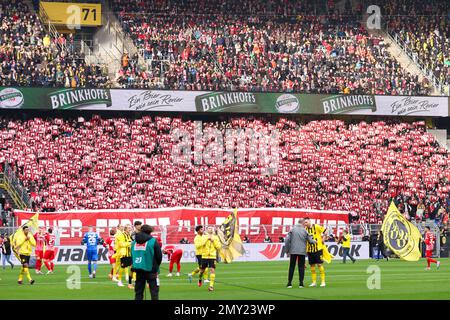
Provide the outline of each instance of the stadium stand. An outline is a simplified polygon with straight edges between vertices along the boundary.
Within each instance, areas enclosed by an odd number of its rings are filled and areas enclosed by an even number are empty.
[[[450,176],[447,150],[439,145],[433,136],[425,131],[424,123],[388,122],[381,121],[348,123],[338,120],[305,121],[288,118],[225,117],[219,121],[207,119],[203,125],[223,131],[227,128],[253,128],[266,132],[275,127],[282,132],[280,147],[282,158],[277,175],[261,175],[261,168],[252,165],[200,166],[178,166],[173,164],[171,132],[176,127],[193,133],[194,121],[187,117],[144,116],[137,118],[102,118],[97,115],[84,120],[73,118],[35,118],[27,120],[2,116],[0,120],[1,163],[9,163],[32,195],[37,209],[52,210],[115,208],[151,208],[177,206],[220,207],[276,207],[345,210],[351,212],[353,222],[380,223],[391,197],[410,218],[435,218],[441,209],[449,206]],[[381,36],[371,34],[361,25],[362,8],[342,14],[334,10],[334,1],[327,1],[327,8],[318,9],[313,1],[274,0],[270,1],[173,1],[111,0],[112,8],[144,58],[150,61],[150,69],[138,64],[138,55],[124,54],[117,82],[123,88],[173,89],[178,90],[220,90],[407,95],[426,95],[430,93],[430,84],[410,74],[389,54]],[[14,0],[0,3],[0,86],[81,87],[112,87],[106,65],[87,65],[83,56],[75,49],[73,35],[51,38],[37,15],[29,9],[24,0]],[[415,53],[421,66],[429,71],[444,85],[450,85],[449,29],[447,1],[395,1],[375,0],[383,9],[388,18],[388,31]]]
[[[58,87],[100,87],[111,86],[105,66],[86,64],[83,56],[75,50],[73,43],[73,37],[61,35],[57,38],[52,38],[45,30],[37,14],[33,13],[24,1],[20,0],[13,1],[2,1],[0,5],[0,86],[35,86]]]
[[[118,81],[122,87],[150,88],[164,88],[190,90],[284,91],[290,92],[333,93],[413,94],[422,95],[430,93],[429,86],[407,72],[400,65],[387,51],[381,37],[372,36],[363,28],[357,15],[308,16],[299,14],[309,9],[301,6],[307,2],[286,2],[292,5],[285,7],[285,1],[272,1],[276,6],[270,11],[276,14],[269,15],[263,8],[251,5],[240,10],[240,1],[225,1],[199,8],[196,3],[187,1],[185,6],[175,8],[159,6],[159,2],[128,1],[114,0],[114,9],[122,23],[124,31],[130,34],[146,59],[152,61],[149,72],[129,61],[129,56],[123,59]],[[165,13],[161,14],[161,7]]]
[[[449,88],[450,84],[450,2],[441,0],[424,1],[407,1],[403,0],[389,1],[374,1],[383,7],[384,11],[384,15],[388,16],[388,30],[391,35],[397,38],[404,48],[415,57],[417,62],[426,72],[434,75],[441,86]]]
[[[23,0],[1,3],[0,56],[0,86],[106,87],[197,90],[277,91],[315,93],[355,93],[405,95],[426,95],[432,91],[430,84],[405,70],[388,52],[382,37],[370,35],[361,23],[361,10],[350,11],[344,15],[334,9],[334,1],[328,1],[325,9],[320,7],[320,15],[307,15],[319,13],[315,1],[285,1],[275,0],[267,2],[230,0],[211,3],[203,1],[201,6],[195,1],[132,1],[112,0],[112,7],[122,24],[123,30],[132,37],[149,66],[139,65],[137,56],[124,55],[116,80],[108,79],[108,66],[87,64],[82,54],[75,49],[72,35],[53,38],[47,34],[38,16],[30,10]],[[433,21],[423,20],[419,32],[411,21],[406,29],[393,19],[389,27],[396,31],[405,42],[416,48],[420,47],[419,55],[422,65],[433,71],[442,84],[448,83],[448,31],[448,24],[441,18],[438,32],[433,30]],[[427,45],[422,50],[424,33],[428,35]],[[390,11],[399,11],[396,7]]]
[[[447,149],[440,146],[431,134],[425,132],[425,122],[408,123],[379,121],[346,123],[340,120],[324,120],[306,121],[284,118],[266,118],[223,117],[203,121],[203,128],[216,128],[223,132],[228,128],[252,128],[256,131],[266,133],[276,128],[280,133],[279,151],[281,156],[278,173],[273,175],[261,174],[262,167],[251,163],[215,165],[175,164],[171,155],[175,143],[172,134],[175,127],[194,134],[194,120],[181,117],[143,116],[133,120],[124,118],[102,118],[96,114],[90,118],[32,118],[25,120],[2,117],[0,121],[0,163],[8,162],[35,198],[36,208],[46,210],[129,208],[160,208],[176,206],[211,207],[277,207],[346,210],[352,213],[353,222],[380,223],[390,198],[395,198],[402,210],[412,218],[434,218],[441,206],[447,207],[450,173]],[[415,214],[421,201],[427,209],[420,216]]]

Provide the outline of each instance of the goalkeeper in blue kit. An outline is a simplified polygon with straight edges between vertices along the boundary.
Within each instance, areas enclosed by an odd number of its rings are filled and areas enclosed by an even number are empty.
[[[95,232],[94,232],[92,227],[89,227],[88,232],[84,236],[81,244],[87,246],[86,254],[87,256],[88,264],[89,278],[95,278],[96,276],[97,265],[98,257],[98,245],[103,245],[103,239]],[[91,269],[93,265],[93,270]]]

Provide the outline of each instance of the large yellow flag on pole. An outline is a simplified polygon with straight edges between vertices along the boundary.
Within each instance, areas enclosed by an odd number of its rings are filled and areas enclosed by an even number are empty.
[[[422,238],[421,234],[417,227],[403,217],[403,216],[399,211],[394,202],[392,201],[383,222],[381,230],[382,230],[384,244],[397,255],[402,259],[408,261],[419,261],[421,254],[419,245]]]
[[[225,220],[223,224],[218,228],[217,233],[219,238],[222,245],[222,248],[220,252],[220,257],[225,263],[229,263],[238,257],[244,255],[244,250],[241,238],[240,239],[239,231],[237,209],[234,209],[234,212],[229,215]]]
[[[35,215],[31,217],[29,221],[28,221],[17,229],[13,235],[11,235],[10,239],[12,250],[15,255],[20,262],[20,260],[18,249],[19,251],[21,246],[17,247],[18,244],[22,244],[25,240],[26,237],[23,231],[23,227],[27,226],[32,229],[32,233],[39,228],[38,223],[39,213],[36,213]]]

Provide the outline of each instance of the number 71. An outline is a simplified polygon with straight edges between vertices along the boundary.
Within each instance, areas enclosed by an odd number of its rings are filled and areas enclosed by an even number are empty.
[[[91,12],[92,10],[93,15],[93,19],[96,20],[97,20],[97,16],[96,18],[97,13],[96,9],[83,8],[82,11],[84,14],[83,20],[86,21],[88,18],[90,10]]]

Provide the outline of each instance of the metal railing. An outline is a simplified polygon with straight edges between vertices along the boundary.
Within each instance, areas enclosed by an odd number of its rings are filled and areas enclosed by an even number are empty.
[[[0,187],[4,188],[9,194],[13,200],[17,207],[21,208],[19,209],[31,208],[32,204],[31,198],[26,189],[16,175],[8,163],[5,162],[4,166],[4,170],[0,177]]]
[[[0,173],[0,188],[6,191],[16,206],[21,209],[25,209],[26,208],[26,204],[22,201],[21,200],[19,194],[13,190],[13,188],[6,178],[5,179],[5,175],[2,171],[2,173]]]
[[[115,35],[116,39],[115,43],[113,43],[118,52],[123,53],[127,52],[130,54],[138,53],[139,57],[139,63],[144,65],[145,60],[139,51],[130,35],[123,30],[122,25],[123,25],[120,17],[115,15],[112,6],[112,2],[109,2],[110,5],[109,10],[105,11],[103,16],[105,21],[105,28],[107,28],[107,32]],[[119,48],[116,44],[120,43],[121,47]]]
[[[45,10],[43,7],[42,3],[40,3],[39,10],[39,16],[44,25],[47,29],[48,32],[52,39],[58,39],[60,35],[60,34],[52,23]],[[66,45],[63,43],[59,43],[59,41],[56,41],[56,45],[60,51],[65,52],[66,52]]]
[[[77,40],[75,41],[74,42],[74,51],[76,51],[82,53],[87,64],[107,64],[107,63],[99,54],[95,54],[94,52],[98,52],[98,48],[97,50],[95,50],[95,46],[92,40]]]
[[[0,235],[3,235],[1,234],[8,236],[12,235],[17,229],[17,227],[0,227]]]
[[[399,38],[398,34],[386,28],[386,33],[393,42],[397,43],[402,50],[413,62],[422,72],[425,76],[439,92],[443,95],[449,95],[450,89],[450,85],[446,85],[442,82],[437,79],[432,70],[427,68],[421,60],[416,52],[409,47],[406,43]]]

